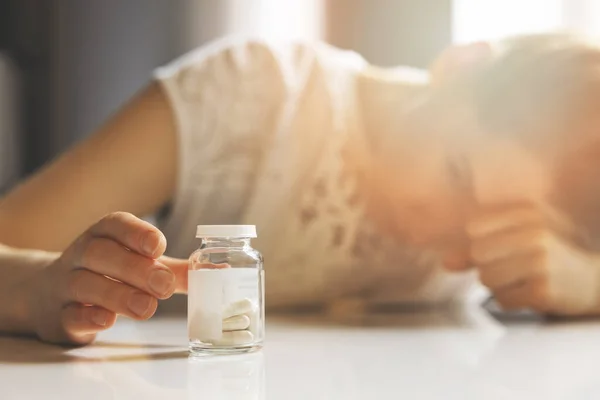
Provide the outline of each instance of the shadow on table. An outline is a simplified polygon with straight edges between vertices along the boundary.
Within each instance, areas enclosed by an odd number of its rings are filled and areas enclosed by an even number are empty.
[[[538,324],[542,323],[549,326],[562,325],[571,323],[584,324],[597,324],[600,320],[597,316],[588,316],[576,317],[570,316],[566,317],[554,316],[549,315],[545,316],[530,310],[503,311],[493,298],[491,298],[482,303],[482,309],[484,310],[496,320],[506,325],[534,324]]]
[[[294,325],[330,327],[343,327],[347,328],[358,327],[362,329],[367,328],[374,328],[389,327],[405,329],[434,329],[452,327],[467,327],[483,323],[490,324],[497,323],[486,311],[476,306],[467,307],[458,305],[435,306],[413,305],[384,305],[367,309],[350,307],[330,309],[315,308],[294,310],[294,312],[269,312],[268,319],[273,323],[282,323],[289,326]]]
[[[369,309],[351,308],[331,310],[316,307],[296,310],[292,312],[269,312],[269,321],[276,323],[282,323],[289,326],[353,327],[368,328],[376,328],[387,327],[405,329],[425,329],[468,328],[479,326],[552,325],[562,325],[574,323],[581,324],[596,324],[600,323],[600,318],[564,318],[544,316],[529,310],[505,312],[493,301],[488,301],[483,304],[450,304],[442,306],[410,305],[392,305],[380,306]]]
[[[77,348],[46,344],[32,338],[0,336],[0,364],[28,364],[51,363],[62,363],[66,362],[75,363],[122,362],[132,362],[152,360],[165,360],[189,357],[187,349],[183,350],[177,346],[150,344],[114,342],[104,342],[100,341],[88,346]]]

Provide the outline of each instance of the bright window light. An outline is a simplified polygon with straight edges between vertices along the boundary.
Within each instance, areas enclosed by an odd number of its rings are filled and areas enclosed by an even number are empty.
[[[493,40],[513,35],[520,34],[536,33],[553,30],[563,27],[563,0],[454,0],[452,21],[453,25],[453,42],[458,43],[464,43],[482,40]]]

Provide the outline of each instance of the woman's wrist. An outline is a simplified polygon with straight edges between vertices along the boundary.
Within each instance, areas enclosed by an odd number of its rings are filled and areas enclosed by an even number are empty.
[[[36,292],[36,278],[40,272],[53,262],[58,257],[58,253],[51,253],[34,250],[20,250],[0,247],[0,332],[15,334],[35,334],[35,318],[33,308],[35,304]]]

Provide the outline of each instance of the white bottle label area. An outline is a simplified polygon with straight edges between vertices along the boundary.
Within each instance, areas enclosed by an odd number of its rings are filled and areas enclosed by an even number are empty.
[[[225,269],[204,269],[188,271],[188,332],[190,340],[198,340],[216,345],[237,345],[254,342],[262,332],[258,332],[261,315],[259,304],[259,270],[255,268],[227,268]]]

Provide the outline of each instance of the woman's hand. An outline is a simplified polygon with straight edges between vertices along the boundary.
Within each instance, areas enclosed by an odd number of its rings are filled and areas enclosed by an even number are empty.
[[[600,313],[599,293],[600,273],[600,261],[598,257],[570,243],[556,234],[556,226],[549,221],[548,216],[539,207],[524,203],[520,204],[486,207],[480,208],[469,222],[467,231],[471,241],[470,255],[472,262],[478,270],[481,282],[492,291],[496,299],[505,310],[529,308],[539,312],[556,315],[581,316]]]
[[[108,215],[91,227],[69,246],[54,262],[31,277],[26,286],[29,295],[28,314],[32,330],[43,340],[51,342],[85,344],[94,340],[96,333],[112,326],[118,314],[141,320],[150,318],[157,309],[157,300],[169,298],[175,291],[186,291],[187,261],[161,257],[166,248],[166,239],[158,229],[130,214],[118,212]]]

